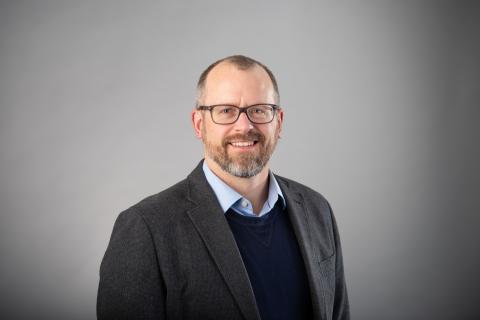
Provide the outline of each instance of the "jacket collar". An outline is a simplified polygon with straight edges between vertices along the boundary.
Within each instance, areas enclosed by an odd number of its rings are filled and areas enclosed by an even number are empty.
[[[247,319],[260,319],[253,291],[239,251],[234,238],[222,209],[212,189],[206,179],[202,169],[202,160],[199,164],[187,178],[188,188],[188,199],[196,205],[187,212],[187,213],[204,242],[226,283],[232,295],[236,301],[243,315]]]

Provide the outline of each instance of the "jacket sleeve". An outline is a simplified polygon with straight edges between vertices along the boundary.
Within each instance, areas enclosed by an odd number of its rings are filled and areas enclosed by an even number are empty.
[[[333,232],[336,249],[335,276],[335,291],[333,311],[332,320],[350,320],[350,314],[348,298],[345,279],[343,263],[343,258],[339,234],[335,218],[330,207],[330,211],[332,220]]]
[[[130,208],[119,215],[115,223],[109,244],[100,267],[100,277],[97,300],[97,319],[165,319],[165,289],[160,272],[152,236],[145,221],[134,209]]]

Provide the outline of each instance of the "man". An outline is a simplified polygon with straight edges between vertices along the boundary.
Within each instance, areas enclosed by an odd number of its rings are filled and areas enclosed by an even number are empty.
[[[246,56],[231,56],[215,62],[204,71],[199,80],[197,104],[191,115],[195,134],[204,144],[205,158],[186,179],[164,191],[145,199],[119,215],[100,269],[100,281],[96,314],[101,319],[350,319],[339,238],[334,218],[328,203],[320,194],[298,183],[272,174],[267,164],[280,136],[284,114],[279,105],[279,94],[275,77],[266,66]]]

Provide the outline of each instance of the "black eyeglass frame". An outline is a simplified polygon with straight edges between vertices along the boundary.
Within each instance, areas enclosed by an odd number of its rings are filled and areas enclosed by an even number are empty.
[[[279,105],[274,104],[262,103],[260,104],[256,104],[245,107],[242,108],[234,105],[226,104],[217,104],[208,106],[204,106],[202,105],[197,107],[197,110],[206,110],[210,111],[211,118],[212,120],[215,124],[224,125],[229,125],[235,123],[239,118],[241,114],[241,113],[245,113],[250,122],[254,123],[255,124],[267,124],[272,122],[275,117],[276,112],[281,109]],[[214,107],[219,107],[217,106],[222,106],[238,108],[239,112],[236,119],[234,121],[227,123],[219,123],[214,120],[213,117],[212,111]],[[273,110],[273,115],[271,120],[267,122],[256,122],[251,119],[247,111],[249,109],[257,106],[270,106]]]

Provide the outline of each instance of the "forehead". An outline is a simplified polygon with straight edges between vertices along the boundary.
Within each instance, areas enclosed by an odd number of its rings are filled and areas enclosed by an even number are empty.
[[[265,70],[259,66],[255,66],[246,70],[241,70],[236,66],[227,62],[219,64],[211,70],[206,79],[203,98],[205,104],[226,103],[239,104],[243,103],[247,104],[264,103],[274,103],[274,89],[270,78]]]

